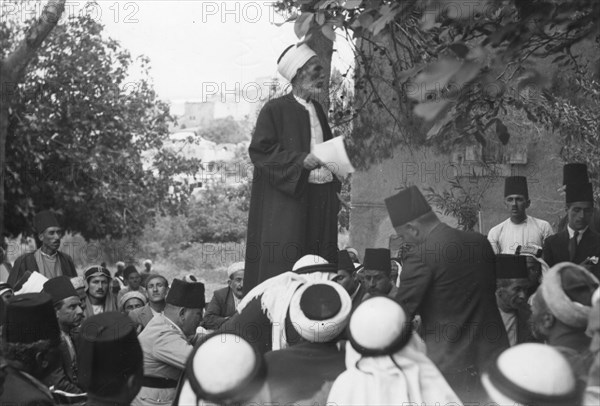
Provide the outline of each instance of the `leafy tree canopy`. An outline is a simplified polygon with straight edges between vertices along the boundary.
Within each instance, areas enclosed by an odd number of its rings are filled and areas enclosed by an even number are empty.
[[[200,163],[193,159],[183,159],[172,152],[160,149],[168,136],[168,125],[172,120],[168,105],[157,97],[150,78],[150,61],[144,57],[134,58],[114,40],[105,37],[101,24],[86,16],[71,17],[56,27],[29,65],[24,82],[13,87],[6,147],[7,153],[5,187],[7,205],[4,212],[5,229],[9,234],[28,233],[34,212],[44,209],[54,209],[63,213],[66,230],[80,233],[87,239],[118,238],[139,233],[155,214],[175,214],[186,208],[188,192],[186,184],[172,182],[174,175],[181,173],[198,173]],[[11,23],[3,19],[0,25],[0,42],[10,48],[11,41],[19,38],[18,34],[10,38]],[[141,153],[150,149],[158,151],[150,164],[142,165]],[[133,71],[139,79],[128,78]]]
[[[511,109],[524,110],[530,120],[555,128],[557,124],[548,105],[548,78],[544,75],[552,65],[559,69],[588,71],[598,75],[598,68],[588,64],[575,49],[580,43],[597,38],[600,26],[600,2],[593,0],[562,1],[558,0],[482,0],[465,2],[445,0],[278,0],[275,5],[293,21],[298,38],[310,37],[318,31],[333,41],[339,35],[346,37],[353,46],[358,63],[354,78],[357,95],[354,109],[346,114],[357,119],[352,141],[362,160],[356,166],[365,167],[374,161],[390,157],[394,146],[400,144],[447,143],[485,143],[493,136],[506,145],[511,135],[500,117]]]

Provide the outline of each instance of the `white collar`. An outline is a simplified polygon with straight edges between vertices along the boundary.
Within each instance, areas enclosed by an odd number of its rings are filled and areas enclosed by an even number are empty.
[[[313,103],[309,100],[306,100],[294,94],[294,98],[302,105],[305,107],[311,106],[312,104]]]
[[[509,216],[508,221],[509,222],[514,225],[518,226],[519,225],[524,224],[528,222],[529,217],[530,216],[526,215],[524,220],[522,222],[518,223],[516,223],[512,222],[511,218]]]
[[[569,234],[569,238],[573,238],[575,231],[568,225],[567,224],[567,229]],[[581,238],[583,234],[584,233],[586,232],[589,226],[586,226],[585,228],[581,230],[577,230],[579,234],[578,235],[579,238]]]

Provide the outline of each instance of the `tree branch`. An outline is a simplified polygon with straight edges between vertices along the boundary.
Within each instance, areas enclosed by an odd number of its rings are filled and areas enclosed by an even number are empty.
[[[18,46],[15,51],[6,57],[4,61],[4,71],[10,75],[10,78],[4,78],[4,81],[11,81],[16,82],[24,73],[29,62],[34,56],[37,50],[56,25],[64,11],[66,0],[49,0],[45,6],[40,17],[28,30],[23,41]]]

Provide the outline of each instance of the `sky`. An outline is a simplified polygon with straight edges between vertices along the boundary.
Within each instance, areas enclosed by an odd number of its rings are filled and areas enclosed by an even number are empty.
[[[218,90],[227,91],[249,88],[257,79],[274,77],[276,73],[276,61],[283,50],[292,43],[298,42],[291,23],[280,25],[286,19],[269,7],[270,1],[233,0],[219,1],[179,0],[175,1],[153,0],[121,1],[101,0],[96,5],[88,9],[88,13],[94,13],[105,25],[106,34],[117,40],[134,55],[142,54],[150,57],[155,87],[161,98],[171,101],[173,112],[178,113],[184,100],[203,100],[205,96]]]

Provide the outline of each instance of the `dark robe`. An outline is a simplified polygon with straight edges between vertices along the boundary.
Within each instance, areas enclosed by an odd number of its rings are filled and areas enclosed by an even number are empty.
[[[335,379],[346,369],[344,352],[338,350],[336,343],[317,343],[303,342],[288,348],[270,352],[265,355],[265,360],[267,367],[267,382],[270,394],[270,401],[276,405],[320,405],[325,406],[327,402],[327,397]]]
[[[506,331],[496,303],[495,255],[487,238],[477,233],[461,231],[440,223],[431,232],[424,243],[412,248],[404,259],[397,299],[412,319],[415,314],[420,314],[422,322],[421,330],[427,349],[427,355],[437,366],[455,392],[464,401],[479,401],[484,394],[478,375],[494,355],[509,347]]]
[[[548,237],[544,242],[543,253],[543,258],[548,264],[551,267],[560,262],[570,262],[569,243],[569,234],[567,228],[565,230]],[[580,241],[577,245],[576,254],[572,262],[576,264],[580,264],[588,258],[595,256],[600,258],[600,235],[589,228],[584,232]],[[588,266],[588,270],[600,279],[600,261],[595,265]]]
[[[34,252],[27,253],[22,255],[15,260],[14,266],[7,281],[11,286],[16,287],[16,283],[20,280],[26,271],[39,272],[37,262],[35,259]],[[57,251],[57,258],[60,264],[61,269],[63,276],[74,277],[78,276],[73,260],[70,256],[60,251]]]
[[[264,354],[272,350],[272,323],[263,309],[261,303],[262,295],[251,300],[242,311],[241,313],[236,312],[233,316],[225,321],[217,331],[224,333],[231,332],[239,334],[251,344],[260,354]],[[297,332],[290,321],[288,308],[287,315],[285,321],[285,330],[287,342],[292,345],[301,341],[300,335]]]
[[[303,168],[303,162],[310,151],[311,134],[309,113],[291,94],[269,101],[260,112],[249,149],[249,154],[254,166],[253,180],[249,213],[245,265],[244,292],[249,292],[252,288],[268,278],[291,270],[297,260],[307,254],[319,255],[334,263],[337,258],[337,218],[339,203],[336,193],[340,190],[341,184],[335,177],[333,182],[321,185],[308,184],[309,171]],[[324,141],[331,139],[332,134],[322,107],[314,101],[315,108],[322,128]]]

